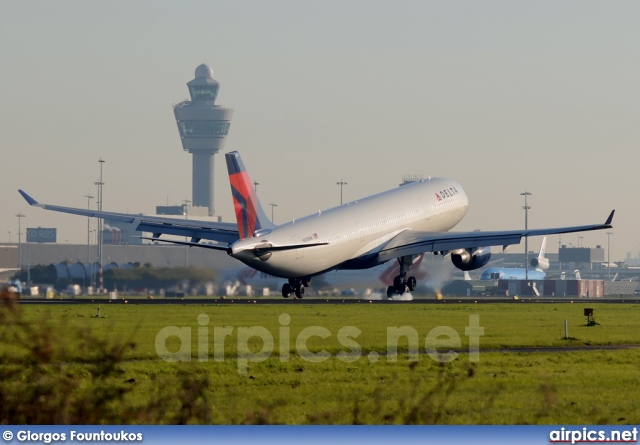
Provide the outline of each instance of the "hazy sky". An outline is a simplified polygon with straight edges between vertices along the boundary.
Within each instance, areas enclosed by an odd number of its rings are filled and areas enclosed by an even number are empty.
[[[16,191],[21,187],[41,202],[85,208],[99,174],[98,158],[104,158],[104,210],[153,213],[156,205],[177,204],[191,196],[191,156],[182,149],[171,105],[188,98],[187,83],[200,63],[210,64],[221,87],[217,103],[235,110],[225,149],[240,151],[268,214],[274,202],[276,224],[339,204],[339,179],[345,179],[344,200],[352,200],[396,186],[406,173],[456,178],[470,197],[470,209],[459,230],[514,229],[524,227],[523,190],[530,190],[529,228],[604,222],[611,209],[616,209],[611,247],[613,261],[640,249],[637,176],[640,171],[640,3],[632,1],[298,1],[5,1],[0,2],[0,119],[2,208],[0,240],[17,240],[18,212],[24,213],[23,227],[57,227],[59,242],[85,243],[87,219],[29,208]],[[216,156],[216,211],[227,221],[235,221],[223,155]],[[563,244],[607,247],[607,235],[603,232],[565,235]],[[559,237],[549,238],[549,251],[556,251]],[[532,238],[529,249],[537,250],[540,240]]]

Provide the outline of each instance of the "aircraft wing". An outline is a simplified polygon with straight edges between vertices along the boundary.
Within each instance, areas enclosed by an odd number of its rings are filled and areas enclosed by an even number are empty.
[[[470,249],[489,246],[500,246],[504,248],[509,245],[519,244],[523,237],[580,232],[613,228],[611,224],[615,209],[603,224],[586,225],[555,228],[505,231],[499,231],[447,232],[419,232],[407,230],[398,234],[382,247],[378,255],[378,259],[384,261],[407,255],[415,255],[427,252],[445,252],[457,249],[466,248]]]
[[[39,207],[48,210],[84,216],[102,218],[107,220],[135,224],[135,230],[154,233],[153,240],[173,242],[159,238],[161,234],[184,236],[192,238],[189,245],[219,249],[226,249],[228,246],[218,246],[198,244],[199,240],[208,240],[231,244],[239,239],[237,224],[233,223],[212,222],[130,214],[98,211],[89,209],[83,209],[44,204],[38,202],[22,190],[18,191],[30,205]]]

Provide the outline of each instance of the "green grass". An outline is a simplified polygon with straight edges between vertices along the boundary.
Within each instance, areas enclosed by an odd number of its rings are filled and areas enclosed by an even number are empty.
[[[640,349],[523,353],[508,350],[521,347],[640,344],[640,304],[597,304],[594,309],[599,326],[587,327],[582,308],[593,305],[580,303],[514,304],[403,304],[255,305],[248,302],[238,305],[139,305],[118,303],[101,304],[101,318],[96,318],[97,305],[22,305],[19,311],[2,309],[1,394],[4,400],[21,399],[2,413],[7,423],[174,423],[382,424],[414,423],[481,424],[582,423],[635,423],[640,416],[640,391],[636,382],[640,366]],[[442,364],[424,353],[428,333],[454,333],[461,339],[456,360]],[[189,352],[189,361],[167,362],[157,356],[155,341],[163,327],[190,328],[190,343],[181,344],[175,335],[162,342],[172,357],[182,347]],[[248,362],[246,368],[236,358],[245,343],[249,353],[257,353],[265,347],[261,338],[254,336],[245,341],[237,333],[256,326],[274,339],[273,353],[262,361]],[[398,341],[398,361],[390,361],[387,352],[387,328],[407,327],[418,336],[420,353],[416,358],[407,354],[410,345],[406,338]],[[466,353],[470,339],[464,334],[472,316],[477,316],[485,334],[480,337],[480,348],[498,352],[480,351],[478,362]],[[314,363],[301,356],[295,342],[301,331],[315,326],[314,332],[328,337],[309,337],[308,346],[311,353],[328,352],[330,357]],[[214,361],[215,332],[224,326],[232,331],[224,340],[224,361]],[[40,406],[52,404],[50,417],[28,418],[30,404]],[[361,331],[348,346],[337,335],[344,326]],[[564,319],[568,319],[570,339],[564,340]],[[352,354],[345,361],[335,357],[341,350]],[[56,405],[64,405],[64,415],[54,414]],[[368,359],[371,352],[379,353],[377,362]],[[199,361],[199,344],[207,358]],[[280,348],[282,335],[290,339]]]
[[[227,338],[225,352],[230,356],[235,356],[237,349],[237,332],[240,327],[262,326],[273,335],[278,350],[278,337],[281,328],[289,327],[292,349],[300,331],[311,326],[321,326],[332,334],[327,338],[312,337],[308,343],[313,351],[315,347],[334,353],[344,348],[337,339],[339,328],[352,325],[362,331],[357,340],[364,353],[374,350],[381,352],[386,351],[387,328],[411,327],[418,333],[421,349],[428,333],[439,326],[449,326],[459,334],[463,349],[468,348],[468,337],[464,335],[470,315],[477,315],[485,333],[479,340],[481,348],[500,348],[504,347],[629,344],[640,343],[640,305],[614,304],[596,305],[595,314],[599,326],[587,327],[583,311],[587,304],[567,303],[539,304],[491,304],[403,305],[343,304],[321,305],[296,304],[286,305],[255,305],[250,303],[235,305],[148,305],[125,304],[121,303],[101,304],[101,318],[95,318],[98,305],[26,305],[22,307],[25,319],[35,322],[46,320],[51,323],[64,325],[72,337],[74,331],[69,327],[88,329],[112,337],[134,341],[138,347],[126,357],[147,359],[156,357],[154,342],[158,332],[166,326],[191,327],[193,358],[197,357],[198,316],[205,313],[208,317],[208,338],[213,358],[214,329],[227,326],[234,327],[231,336]],[[570,340],[564,340],[564,319],[568,319]],[[282,313],[291,317],[287,327],[280,323]]]

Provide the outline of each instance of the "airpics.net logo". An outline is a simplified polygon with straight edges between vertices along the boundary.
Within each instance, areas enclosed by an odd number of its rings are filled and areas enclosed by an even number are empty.
[[[200,313],[197,318],[198,326],[196,336],[197,354],[192,354],[193,335],[191,326],[166,326],[157,333],[155,340],[155,349],[158,356],[166,362],[191,361],[194,355],[199,362],[208,362],[210,358],[210,335],[213,334],[213,361],[222,363],[225,359],[225,348],[231,342],[230,337],[236,335],[237,368],[240,375],[246,375],[250,363],[262,362],[276,354],[280,362],[290,361],[292,349],[303,360],[314,363],[323,362],[335,355],[323,349],[312,353],[308,345],[310,339],[314,337],[327,340],[334,335],[342,349],[336,353],[335,358],[344,362],[354,362],[360,360],[363,354],[358,338],[363,332],[355,326],[344,326],[334,332],[322,326],[311,326],[301,329],[293,339],[290,331],[291,317],[284,312],[278,317],[279,324],[277,336],[263,326],[240,327],[226,326],[209,326],[210,319],[206,313]],[[417,330],[410,326],[386,327],[386,352],[370,351],[365,358],[373,363],[379,361],[383,355],[387,362],[395,362],[398,358],[398,345],[406,343],[409,359],[417,362],[422,351],[431,359],[438,362],[449,362],[457,359],[462,343],[462,337],[454,328],[447,326],[439,326],[431,329],[422,340]],[[468,325],[464,329],[464,336],[468,337],[468,357],[471,362],[479,362],[479,338],[484,335],[484,328],[479,325],[479,315],[469,315]],[[260,350],[254,351],[250,345],[261,344]],[[275,352],[276,339],[279,348]],[[176,341],[179,346],[175,348]]]
[[[628,429],[610,429],[610,430],[590,428],[584,427],[580,429],[575,429],[563,427],[557,430],[552,430],[549,434],[549,443],[569,443],[573,444],[580,443],[638,443],[638,431],[636,427]]]

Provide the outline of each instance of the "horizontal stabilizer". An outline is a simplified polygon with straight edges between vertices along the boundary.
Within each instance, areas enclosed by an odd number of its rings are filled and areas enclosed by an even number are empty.
[[[279,246],[257,247],[256,249],[263,251],[283,251],[309,247],[320,246],[330,244],[328,243],[308,243],[304,244],[300,244],[290,245]]]
[[[222,250],[226,251],[228,248],[228,246],[212,244],[204,244],[196,242],[181,241],[177,240],[164,239],[156,237],[147,237],[141,236],[136,238],[138,238],[147,240],[163,242],[175,244],[183,245],[191,247],[196,247],[212,249],[217,250]]]
[[[310,243],[286,245],[274,246],[270,243],[265,241],[253,244],[237,246],[239,245],[232,245],[229,250],[229,254],[234,257],[241,255],[244,253],[250,253],[260,258],[264,261],[271,257],[271,253],[279,251],[286,251],[326,245],[330,243]]]

